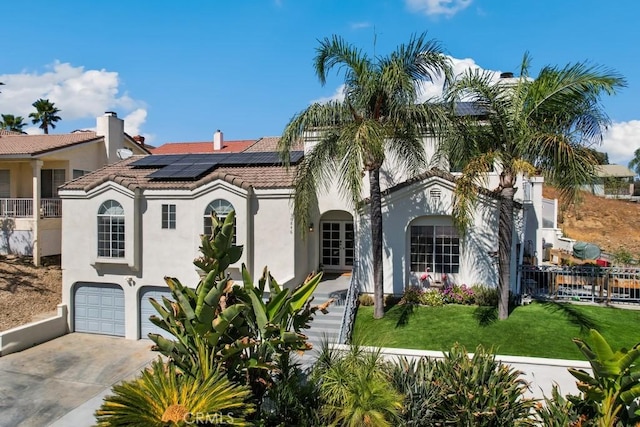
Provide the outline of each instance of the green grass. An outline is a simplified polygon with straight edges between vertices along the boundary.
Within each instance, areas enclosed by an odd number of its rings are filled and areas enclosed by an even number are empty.
[[[449,351],[455,342],[460,342],[471,353],[480,343],[486,348],[492,348],[496,354],[581,360],[583,357],[571,339],[577,337],[586,338],[586,331],[581,331],[580,327],[570,321],[563,313],[546,308],[541,304],[536,303],[515,308],[507,320],[494,322],[482,327],[474,317],[475,306],[447,305],[440,307],[415,307],[404,325],[398,326],[404,306],[395,306],[389,309],[384,318],[379,320],[373,320],[373,307],[359,307],[352,337],[355,342],[372,346],[443,351]],[[640,341],[640,311],[624,309],[579,305],[571,305],[578,313],[588,317],[615,350],[623,347],[630,348]]]

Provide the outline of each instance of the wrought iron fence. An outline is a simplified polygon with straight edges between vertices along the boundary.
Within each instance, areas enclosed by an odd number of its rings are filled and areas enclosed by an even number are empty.
[[[355,259],[352,268],[352,274],[349,286],[344,303],[345,307],[343,314],[340,331],[338,339],[338,343],[345,344],[350,340],[356,313],[357,311],[357,302],[359,294],[359,287],[357,261]]]
[[[530,266],[522,265],[520,269],[520,289],[523,294],[537,297],[583,301],[640,304],[640,268],[587,266],[583,265],[577,266]]]

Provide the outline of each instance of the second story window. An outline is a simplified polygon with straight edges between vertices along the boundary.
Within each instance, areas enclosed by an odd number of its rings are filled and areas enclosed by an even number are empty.
[[[204,229],[203,233],[206,235],[212,235],[212,227],[211,214],[215,213],[220,220],[224,221],[228,214],[234,209],[232,204],[226,200],[222,199],[216,199],[207,206],[204,213]],[[237,239],[236,230],[236,224],[234,219],[234,232],[233,243],[235,244]]]
[[[176,229],[176,204],[162,204],[162,229]]]
[[[58,187],[65,183],[65,169],[41,169],[41,198],[58,198]]]
[[[98,245],[98,257],[113,258],[124,258],[125,254],[125,222],[124,211],[121,205],[116,201],[112,200],[108,200],[101,205],[98,211],[97,221]]]

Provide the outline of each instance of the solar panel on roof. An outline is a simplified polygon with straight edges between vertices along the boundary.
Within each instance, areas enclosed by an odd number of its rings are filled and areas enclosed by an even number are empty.
[[[139,168],[160,168],[147,176],[151,179],[196,179],[220,166],[269,166],[282,164],[280,154],[276,152],[254,152],[250,153],[204,154],[158,155],[151,155],[133,162],[132,166]],[[290,164],[297,164],[305,154],[301,151],[292,151],[290,155]]]
[[[152,173],[147,177],[151,179],[194,179],[198,178],[216,167],[216,164],[207,164],[203,163],[197,164],[176,164],[167,166]]]

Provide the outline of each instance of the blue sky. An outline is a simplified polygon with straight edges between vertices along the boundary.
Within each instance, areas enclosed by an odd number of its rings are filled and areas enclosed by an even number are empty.
[[[105,111],[115,111],[124,119],[129,134],[144,134],[152,144],[159,145],[166,142],[210,140],[216,129],[222,129],[227,140],[279,135],[290,118],[313,101],[336,95],[342,80],[334,75],[324,87],[319,84],[311,65],[319,39],[336,34],[369,53],[388,53],[415,33],[428,32],[428,37],[439,40],[460,71],[469,66],[498,71],[516,71],[526,50],[533,56],[533,75],[543,65],[586,61],[616,70],[628,80],[628,88],[602,102],[613,123],[600,150],[608,151],[611,161],[626,164],[640,144],[640,33],[637,22],[640,6],[635,0],[602,1],[399,0],[337,0],[135,1],[113,0],[106,2],[71,0],[57,2],[25,0],[3,4],[3,22],[0,33],[3,44],[0,65],[0,112],[28,116],[35,98],[50,98],[61,110],[62,119],[54,133],[95,126],[95,117]]]

